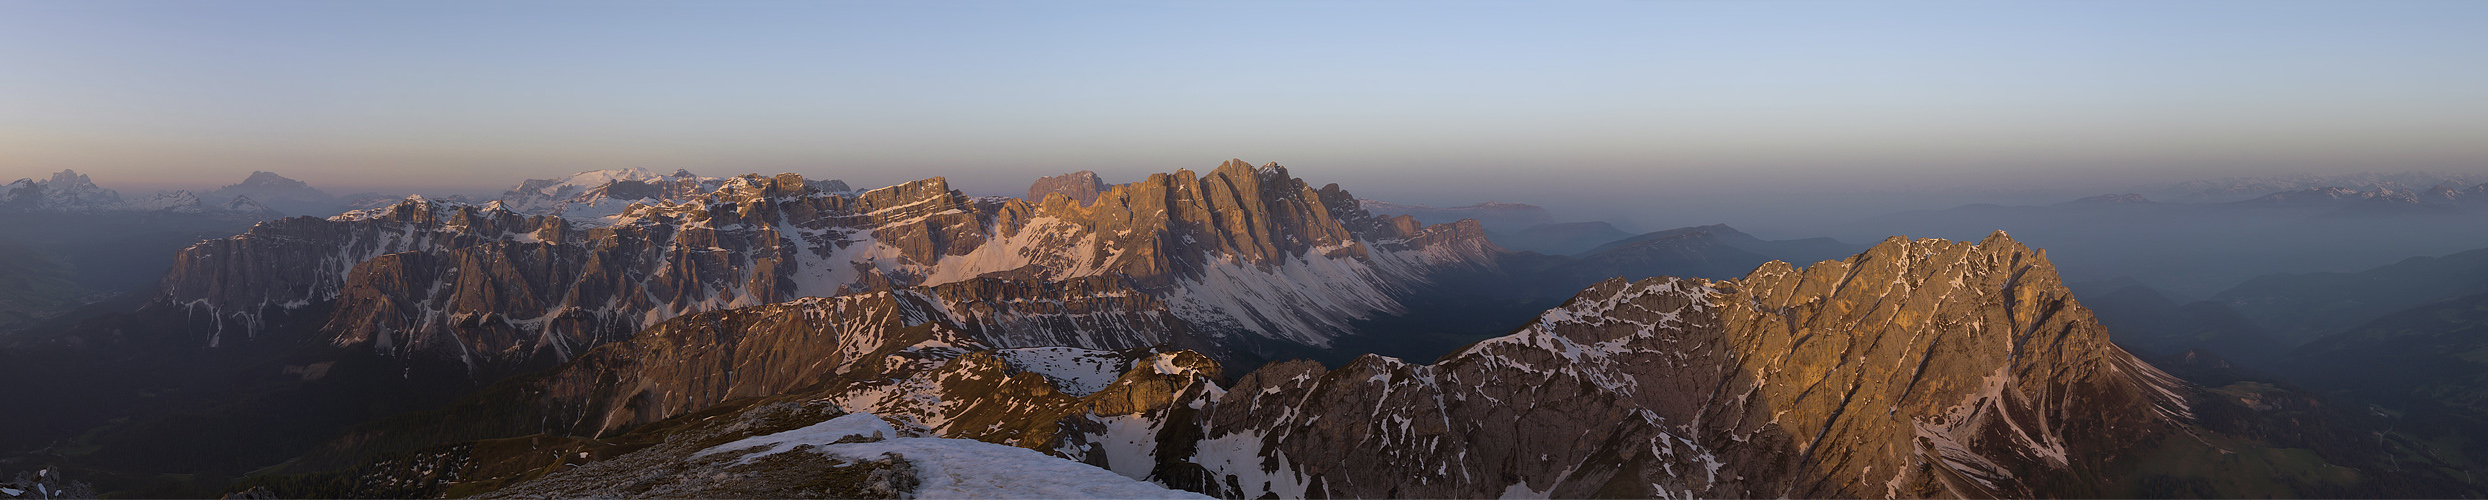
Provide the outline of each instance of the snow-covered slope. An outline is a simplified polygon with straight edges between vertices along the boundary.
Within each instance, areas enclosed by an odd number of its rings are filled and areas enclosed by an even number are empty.
[[[1044,375],[1062,393],[1075,397],[1087,396],[1101,390],[1131,368],[1132,360],[1113,352],[1069,347],[1033,347],[997,350],[993,353],[1018,370]]]
[[[798,449],[846,461],[874,459],[891,453],[904,458],[914,469],[919,482],[914,492],[919,499],[1007,499],[1030,498],[1067,499],[1206,499],[1210,497],[1129,479],[1097,467],[1046,455],[1030,449],[963,439],[933,438],[895,438],[898,432],[877,416],[867,413],[854,413],[793,431],[748,438],[702,451],[706,454],[761,448],[737,459],[744,462]],[[884,432],[895,439],[879,439]]]
[[[559,216],[585,227],[594,227],[609,224],[609,220],[631,205],[686,201],[691,197],[717,189],[725,179],[698,176],[682,170],[669,174],[660,174],[643,168],[583,171],[563,178],[528,180],[506,191],[499,200],[505,208],[522,214]]]

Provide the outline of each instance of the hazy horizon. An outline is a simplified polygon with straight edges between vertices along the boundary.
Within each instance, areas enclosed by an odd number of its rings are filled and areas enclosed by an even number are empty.
[[[1678,2],[1539,5],[1377,3],[775,4],[12,2],[0,8],[0,177],[39,177],[68,167],[127,191],[223,186],[255,170],[271,170],[332,191],[494,192],[519,180],[604,168],[688,169],[708,175],[793,172],[879,185],[939,175],[974,193],[1011,194],[1036,176],[1090,169],[1125,183],[1149,172],[1206,168],[1228,158],[1281,163],[1376,198],[1429,204],[1747,192],[1821,193],[1964,189],[2081,191],[2223,176],[2380,171],[2480,172],[2488,168],[2488,69],[2487,4],[2446,2],[1923,3],[1815,4]]]

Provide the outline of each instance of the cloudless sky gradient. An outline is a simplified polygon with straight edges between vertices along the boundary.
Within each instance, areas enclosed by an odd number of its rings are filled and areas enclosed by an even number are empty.
[[[233,183],[252,170],[272,170],[332,191],[497,190],[521,180],[605,167],[686,168],[706,175],[793,172],[875,186],[940,174],[973,193],[1017,193],[1035,176],[1090,168],[1117,182],[1176,168],[1206,169],[1227,158],[1279,162],[1318,182],[1341,182],[1365,196],[1435,204],[1737,189],[1819,190],[2160,180],[2267,173],[2488,169],[2488,2],[1174,2],[93,2],[0,0],[0,178],[33,177],[72,167],[113,188],[194,188]]]

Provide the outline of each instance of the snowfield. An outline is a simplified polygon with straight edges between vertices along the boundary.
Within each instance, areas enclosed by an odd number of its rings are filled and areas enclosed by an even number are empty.
[[[843,460],[871,460],[895,452],[916,467],[920,482],[915,499],[1017,499],[1021,498],[1206,499],[1210,497],[1137,481],[1101,468],[1046,455],[1033,450],[963,439],[931,438],[899,438],[868,442],[831,444],[840,439],[855,436],[897,436],[897,431],[879,416],[857,412],[791,431],[752,437],[704,450],[699,455],[764,446],[771,448],[740,458],[746,461],[811,445],[808,451]]]

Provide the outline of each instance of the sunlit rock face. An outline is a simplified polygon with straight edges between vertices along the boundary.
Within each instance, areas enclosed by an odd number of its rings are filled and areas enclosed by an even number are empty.
[[[1059,194],[1083,205],[1092,204],[1101,193],[1111,188],[1098,175],[1090,171],[1081,171],[1055,176],[1043,177],[1033,183],[1023,198],[1032,202],[1042,202],[1050,195]]]
[[[2062,287],[2045,256],[1999,234],[1979,243],[1891,239],[1856,257],[1800,269],[1775,262],[1733,282],[1665,278],[1597,284],[1516,334],[1484,341],[1425,366],[1372,355],[1333,371],[1305,362],[1274,365],[1243,376],[1202,419],[1192,469],[1161,479],[1232,497],[1610,497],[1902,497],[2079,496],[2113,487],[2100,473],[2120,452],[2178,429],[2186,410],[2178,382],[2113,346],[2094,320]]]

